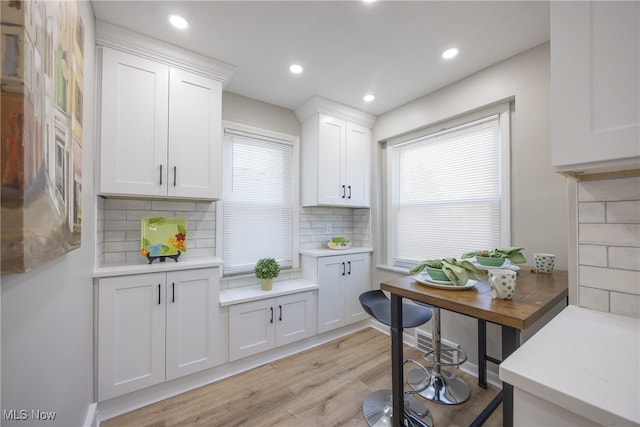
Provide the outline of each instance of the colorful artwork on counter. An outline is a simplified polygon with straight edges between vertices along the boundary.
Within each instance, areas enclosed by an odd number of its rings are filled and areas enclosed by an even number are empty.
[[[80,246],[82,210],[81,206],[82,172],[84,27],[76,1],[3,0],[0,5],[2,20],[0,69],[0,154],[1,248],[0,269],[2,275],[27,272]]]

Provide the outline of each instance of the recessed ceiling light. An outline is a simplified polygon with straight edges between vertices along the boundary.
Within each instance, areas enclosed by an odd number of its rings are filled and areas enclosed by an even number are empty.
[[[459,51],[457,48],[449,48],[442,53],[442,58],[446,59],[450,59],[453,58],[458,55]]]
[[[375,0],[361,0],[365,3],[370,3],[375,2]]]
[[[179,15],[175,14],[170,14],[168,17],[169,22],[175,27],[179,29],[185,29],[189,27],[189,24],[186,19]]]
[[[303,68],[301,65],[297,64],[294,64],[289,67],[290,72],[294,73],[295,74],[299,74],[303,72]]]
[[[375,96],[371,94],[368,94],[364,96],[363,100],[366,102],[370,102],[374,100],[375,98]]]

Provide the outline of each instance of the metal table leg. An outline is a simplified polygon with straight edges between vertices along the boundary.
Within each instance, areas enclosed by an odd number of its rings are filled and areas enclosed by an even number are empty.
[[[486,343],[486,321],[484,320],[478,319],[477,323],[478,329],[478,385],[482,388],[487,389],[487,376]]]
[[[504,360],[514,352],[519,347],[520,341],[520,330],[506,326],[502,326],[502,360]],[[513,427],[513,412],[514,408],[513,391],[513,386],[503,382],[503,427]]]
[[[402,336],[403,332],[402,323],[402,297],[393,293],[391,295],[391,352],[392,374],[392,413],[393,427],[400,427],[404,425],[404,406],[403,385],[404,381],[403,376],[403,343]]]

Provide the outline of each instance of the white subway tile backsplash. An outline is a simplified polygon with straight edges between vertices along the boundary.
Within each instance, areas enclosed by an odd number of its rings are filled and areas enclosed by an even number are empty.
[[[612,268],[633,270],[640,271],[640,248],[634,247],[609,247],[608,252],[609,266]]]
[[[607,291],[595,288],[591,288],[583,286],[581,286],[579,290],[579,296],[580,306],[596,310],[608,312],[610,311],[610,305],[609,303],[610,293]]]
[[[640,318],[640,295],[632,295],[614,292],[611,292],[610,297],[610,311],[613,313],[631,317]]]
[[[633,246],[640,246],[640,224],[579,224],[578,231],[578,239],[580,244],[599,244],[610,245]]]
[[[579,182],[578,187],[578,247],[579,281],[578,302],[580,306],[640,318],[640,177]]]
[[[104,241],[100,243],[96,254],[98,265],[139,264],[148,263],[148,260],[140,255],[141,219],[145,217],[187,217],[187,251],[180,257],[215,256],[216,208],[215,203],[168,201],[157,201],[118,199],[100,199],[98,206],[103,206],[99,214],[104,216],[105,220],[98,223],[98,233],[104,233]]]
[[[607,202],[607,223],[640,223],[640,201],[623,201],[619,202]]]
[[[598,245],[579,245],[579,254],[580,264],[583,265],[603,267],[607,267],[607,247]]]
[[[625,270],[608,268],[603,268],[584,266],[579,266],[579,282],[580,286],[584,286],[638,295],[640,295],[640,271]]]
[[[187,218],[187,251],[180,256],[187,257],[199,257],[216,256],[216,203],[198,202],[163,201],[112,199],[99,198],[98,205],[99,209],[98,216],[104,216],[106,220],[98,222],[98,233],[104,233],[104,241],[100,242],[96,256],[98,265],[129,264],[143,264],[149,261],[140,255],[140,220],[144,217],[174,216]],[[298,244],[300,249],[311,249],[324,248],[327,241],[336,236],[342,236],[352,241],[355,246],[371,246],[370,231],[369,209],[358,209],[331,207],[309,207],[300,209],[299,214]],[[326,233],[326,223],[331,223],[332,233]]]
[[[604,223],[606,218],[606,206],[604,202],[595,202],[593,203],[580,203],[578,212],[579,222],[582,223]]]
[[[104,199],[104,210],[113,209],[136,210],[151,210],[151,200],[143,200],[121,199]]]
[[[632,178],[613,179],[594,181],[583,181],[579,183],[578,190],[578,202],[605,201],[640,200],[640,177],[630,177]]]
[[[152,210],[157,211],[187,211],[191,212],[196,211],[196,202],[171,201],[161,201],[153,200],[152,203]]]

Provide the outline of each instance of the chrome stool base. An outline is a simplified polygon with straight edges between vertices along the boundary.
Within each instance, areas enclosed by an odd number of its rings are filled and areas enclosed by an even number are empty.
[[[392,425],[392,391],[387,389],[385,390],[379,390],[368,395],[363,404],[363,414],[369,426],[384,427]],[[432,416],[427,407],[419,400],[409,395],[404,395],[404,401],[405,411],[407,415],[413,417],[423,423],[424,426],[431,427],[434,425]],[[419,424],[414,422],[414,426]]]
[[[468,400],[470,396],[470,390],[467,384],[458,376],[450,372],[442,370],[438,373],[432,371],[431,382],[427,388],[419,393],[423,397],[429,400],[440,404],[449,405],[456,405],[464,402]]]

